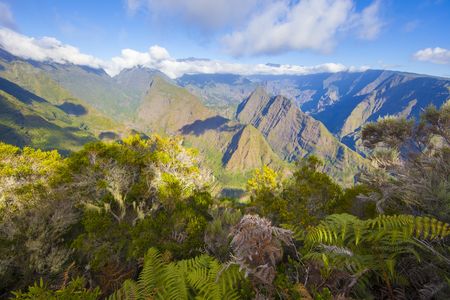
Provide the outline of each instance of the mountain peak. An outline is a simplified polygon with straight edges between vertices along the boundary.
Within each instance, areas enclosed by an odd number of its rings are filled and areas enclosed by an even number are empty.
[[[273,151],[267,142],[258,130],[251,125],[245,125],[234,135],[224,154],[222,161],[226,169],[233,171],[252,170],[256,168],[259,168],[264,165],[269,165],[273,167],[278,168],[283,165],[282,161]]]
[[[359,155],[349,149],[338,141],[326,128],[321,122],[302,112],[292,100],[281,95],[270,97],[263,89],[259,88],[240,104],[237,119],[246,124],[250,124],[259,130],[271,146],[274,151],[284,159],[290,161],[294,161],[306,156],[313,154],[322,158],[326,163],[325,168],[335,175],[338,175],[339,171],[344,164],[347,167],[352,168],[354,172],[362,162]],[[347,183],[351,183],[353,179],[353,174],[344,178],[340,178]]]

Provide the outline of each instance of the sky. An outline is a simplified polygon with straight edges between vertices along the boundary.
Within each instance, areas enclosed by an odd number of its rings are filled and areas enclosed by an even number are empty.
[[[104,68],[112,77],[123,69],[141,65],[159,69],[173,78],[189,73],[287,74],[303,74],[319,72],[357,71],[367,69],[388,69],[450,77],[450,0],[115,0],[103,1],[81,0],[74,1],[52,0],[0,0],[0,47],[18,56],[41,61],[49,60],[61,63],[72,63]]]

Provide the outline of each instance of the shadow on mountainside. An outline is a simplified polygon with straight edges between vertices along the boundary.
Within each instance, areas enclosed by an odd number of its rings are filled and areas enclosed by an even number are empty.
[[[230,126],[226,124],[231,121],[230,120],[221,116],[213,116],[215,117],[208,118],[204,120],[197,120],[190,124],[183,126],[180,130],[181,134],[186,135],[192,134],[198,136],[202,135],[205,131],[209,130],[228,131],[234,131],[241,126]]]
[[[46,100],[26,90],[12,82],[0,77],[0,90],[2,90],[18,99],[20,101],[26,104],[30,104],[34,101],[39,102],[47,102]]]
[[[69,102],[64,102],[63,104],[56,106],[68,114],[78,116],[86,115],[87,113],[87,111],[84,106],[80,105],[81,104],[76,104]]]

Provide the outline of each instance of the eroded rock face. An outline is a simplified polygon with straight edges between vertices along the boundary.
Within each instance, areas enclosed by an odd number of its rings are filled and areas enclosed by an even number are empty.
[[[344,183],[348,183],[352,182],[354,173],[364,164],[364,160],[360,156],[338,141],[325,127],[321,122],[304,113],[297,107],[293,101],[283,96],[277,96],[271,97],[261,88],[257,88],[247,99],[242,102],[237,111],[237,117],[242,123],[250,124],[258,129],[267,140],[274,151],[284,159],[290,161],[294,161],[309,155],[313,154],[322,158],[325,163],[324,170],[340,178]]]
[[[227,170],[237,171],[242,170],[247,171],[262,167],[264,165],[268,165],[276,169],[283,165],[281,160],[273,151],[270,146],[258,130],[251,125],[245,125],[237,132],[235,134],[229,144],[224,154],[222,161]]]

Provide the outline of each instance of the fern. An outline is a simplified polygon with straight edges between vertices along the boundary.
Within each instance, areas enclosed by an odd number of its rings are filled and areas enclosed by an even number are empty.
[[[316,262],[321,266],[323,277],[328,278],[332,275],[334,270],[345,270],[363,284],[370,283],[364,280],[369,274],[374,275],[379,282],[384,282],[391,295],[400,292],[391,286],[396,283],[402,285],[409,279],[397,267],[399,259],[409,257],[421,262],[421,253],[426,252],[431,253],[435,256],[441,255],[432,248],[429,242],[440,240],[450,235],[450,225],[429,217],[419,217],[407,215],[399,215],[389,216],[381,215],[373,219],[361,220],[348,214],[330,215],[318,225],[310,228],[302,234],[297,233],[296,236],[302,237],[308,250],[304,257],[305,260]],[[360,288],[350,280],[348,284]]]
[[[242,298],[237,287],[243,282],[244,276],[236,266],[226,268],[213,258],[206,255],[202,255],[194,258],[168,263],[164,262],[156,249],[150,248],[145,258],[144,265],[137,283],[131,280],[126,281],[122,287],[108,298],[111,300],[134,299],[207,299],[215,300],[236,299]]]
[[[144,260],[144,266],[139,276],[137,287],[140,295],[145,298],[150,298],[156,294],[156,287],[161,284],[161,279],[163,262],[159,253],[156,249],[150,248],[147,253]]]

